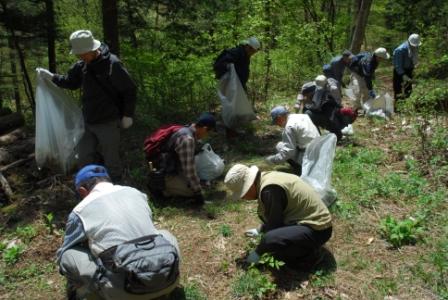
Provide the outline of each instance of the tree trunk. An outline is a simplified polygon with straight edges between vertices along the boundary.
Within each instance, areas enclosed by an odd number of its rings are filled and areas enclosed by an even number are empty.
[[[119,56],[119,44],[118,23],[117,0],[102,0],[102,18],[103,28],[104,40],[109,47],[111,52]]]
[[[7,132],[20,127],[24,125],[24,118],[22,114],[18,113],[15,113],[1,117],[0,118],[0,134],[2,134],[7,133]]]
[[[15,49],[14,44],[11,37],[8,37],[9,54],[10,66],[12,77],[12,82],[14,91],[14,95],[16,110],[18,112],[22,112],[21,101],[20,93],[19,88],[19,84],[17,76],[17,72],[16,57],[14,47]]]
[[[369,14],[371,5],[374,0],[358,0],[362,2],[360,2],[360,7],[356,17],[356,23],[351,43],[350,49],[352,53],[358,53],[361,49],[365,34],[365,31],[367,24]]]
[[[55,24],[54,9],[53,0],[45,0],[46,9],[47,29],[47,35],[48,57],[49,69],[52,73],[56,73],[56,64],[55,43],[56,33],[55,28]]]

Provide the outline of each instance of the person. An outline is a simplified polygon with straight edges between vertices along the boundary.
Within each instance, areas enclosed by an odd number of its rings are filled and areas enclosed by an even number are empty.
[[[305,83],[302,87],[301,92],[298,97],[300,104],[295,104],[298,105],[303,106],[303,113],[308,115],[316,127],[321,127],[333,133],[337,136],[339,142],[342,138],[342,129],[355,121],[357,114],[349,108],[343,109],[342,105],[335,100],[331,93],[331,89],[327,85],[319,86],[314,81]]]
[[[91,297],[99,297],[103,299],[151,299],[168,294],[177,286],[179,279],[178,267],[180,258],[179,246],[176,239],[169,231],[156,229],[152,220],[152,212],[146,195],[131,187],[115,185],[111,182],[108,172],[104,166],[90,164],[82,168],[75,177],[75,185],[76,191],[82,200],[69,214],[63,243],[57,252],[57,261],[61,274],[67,278],[67,293],[68,299],[83,299]],[[164,266],[170,275],[166,281],[160,280],[151,288],[156,291],[139,295],[131,293],[134,282],[125,278],[130,274],[114,271],[114,266],[108,265],[107,254],[113,250],[117,253],[120,245],[128,244],[137,240],[145,241],[145,237],[151,237],[164,242],[167,248],[161,253],[167,263]],[[134,275],[139,273],[137,268]]]
[[[404,42],[393,51],[393,63],[394,67],[393,72],[393,83],[394,95],[395,101],[409,97],[412,91],[412,85],[413,71],[418,62],[418,50],[422,43],[419,34],[413,33],[408,37],[407,41]]]
[[[169,137],[167,142],[162,145],[160,149],[159,161],[157,161],[158,167],[164,169],[164,184],[161,191],[164,197],[171,197],[178,196],[188,198],[193,198],[195,204],[202,205],[204,200],[201,182],[198,176],[195,164],[196,144],[197,141],[205,138],[211,130],[215,129],[216,123],[214,116],[209,113],[203,113],[196,122],[188,126],[184,126],[176,131]],[[159,194],[155,190],[155,195]]]
[[[110,171],[110,174],[114,180],[121,180],[122,164],[119,153],[120,139],[120,127],[126,129],[132,125],[136,101],[136,86],[129,74],[115,54],[110,53],[108,46],[95,39],[89,30],[78,30],[71,34],[70,39],[71,49],[70,53],[75,55],[80,59],[68,71],[66,75],[54,74],[45,69],[39,68],[38,72],[61,88],[75,90],[80,88],[82,92],[82,109],[85,125],[85,132],[78,145],[77,150],[79,167],[98,161],[98,154],[100,154],[103,161]]]
[[[257,200],[258,204],[258,215],[262,222],[260,230],[263,234],[262,238],[255,250],[248,255],[247,262],[256,263],[264,253],[271,253],[275,258],[284,262],[291,267],[302,268],[310,268],[318,262],[321,257],[319,249],[329,240],[332,234],[332,218],[328,209],[313,188],[296,175],[275,171],[261,172],[257,166],[248,166],[241,164],[235,164],[227,173],[224,180],[227,187],[232,193],[232,199]]]
[[[241,42],[237,47],[224,50],[217,58],[214,63],[213,67],[215,72],[216,78],[219,79],[227,72],[230,64],[234,64],[236,72],[245,91],[247,91],[247,82],[249,78],[250,68],[250,60],[252,56],[260,50],[261,44],[256,37],[251,37]]]
[[[349,66],[351,73],[353,82],[356,81],[359,88],[354,90],[356,100],[354,104],[356,109],[362,108],[362,104],[369,99],[377,97],[373,87],[373,83],[372,81],[375,76],[375,72],[380,62],[384,60],[387,60],[391,57],[385,48],[380,47],[376,49],[373,53],[365,52],[360,53],[354,56]]]
[[[273,124],[277,125],[283,128],[282,137],[282,141],[278,143],[276,147],[278,152],[275,154],[267,157],[266,161],[270,163],[277,164],[287,161],[293,168],[297,175],[301,176],[301,170],[302,160],[306,147],[312,140],[320,135],[318,130],[308,115],[304,114],[289,114],[289,111],[283,106],[276,106],[271,111],[271,116]]]
[[[352,61],[353,55],[349,50],[345,50],[341,55],[335,57],[331,60],[329,64],[325,64],[323,67],[323,74],[329,79],[335,80],[337,83],[340,95],[341,93],[341,89],[346,86],[343,81],[343,77],[346,66],[347,68]]]

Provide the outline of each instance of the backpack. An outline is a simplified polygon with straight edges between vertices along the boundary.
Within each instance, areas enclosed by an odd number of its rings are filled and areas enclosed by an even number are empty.
[[[146,155],[147,160],[150,161],[156,160],[162,151],[162,148],[166,143],[171,135],[183,127],[183,125],[172,124],[168,124],[160,127],[145,139],[144,144],[144,151]]]
[[[110,271],[116,273],[125,273],[124,289],[129,293],[134,294],[144,294],[155,293],[169,287],[175,283],[179,275],[179,256],[176,248],[161,235],[148,235],[110,248],[101,253],[99,257],[104,267]]]

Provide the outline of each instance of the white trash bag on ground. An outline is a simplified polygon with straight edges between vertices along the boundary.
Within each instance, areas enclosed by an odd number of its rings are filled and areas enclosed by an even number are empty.
[[[227,128],[237,128],[244,124],[256,119],[256,117],[252,107],[247,98],[246,92],[243,88],[239,78],[232,63],[230,66],[229,71],[223,75],[219,82],[218,96],[219,96],[222,106],[222,118],[224,123]]]
[[[84,123],[81,110],[75,103],[68,94],[48,80],[44,78],[37,73],[36,104],[36,127],[35,150],[36,165],[40,168],[44,166],[55,167],[66,174],[75,164],[75,148],[84,132]]]
[[[364,109],[367,116],[375,116],[387,119],[388,118],[394,113],[394,109],[393,100],[391,96],[387,93],[383,94],[381,94],[374,98],[370,99],[363,104],[363,109]]]
[[[202,151],[195,156],[195,164],[198,175],[201,180],[209,181],[215,179],[220,176],[221,176],[224,170],[225,165],[223,159],[212,150],[211,146],[208,143],[203,145]]]
[[[311,142],[306,148],[302,164],[302,173],[301,178],[309,184],[316,190],[327,207],[331,205],[335,200],[337,196],[336,191],[331,186],[331,181],[332,169],[336,146],[337,139],[335,134],[330,133],[326,135],[315,138]]]

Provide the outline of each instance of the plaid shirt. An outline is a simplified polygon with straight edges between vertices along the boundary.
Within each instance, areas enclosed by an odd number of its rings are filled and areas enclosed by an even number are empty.
[[[184,176],[185,176],[190,187],[193,191],[198,193],[202,191],[201,190],[200,180],[197,174],[195,166],[195,144],[196,142],[194,138],[188,135],[183,135],[176,140],[175,145],[175,151],[178,155],[182,170]]]

